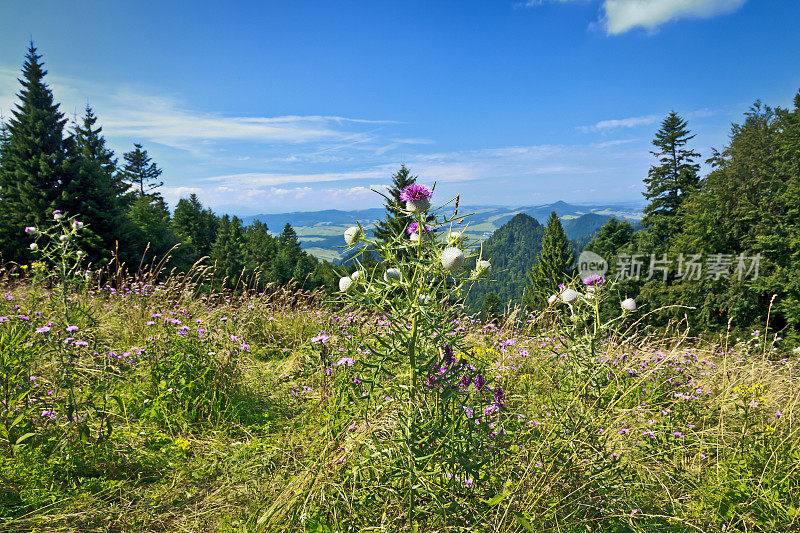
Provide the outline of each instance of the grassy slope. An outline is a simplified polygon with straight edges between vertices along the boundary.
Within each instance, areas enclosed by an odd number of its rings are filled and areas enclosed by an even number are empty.
[[[107,440],[95,444],[102,409],[84,411],[91,434],[82,442],[62,411],[51,421],[39,412],[58,407],[69,390],[58,386],[58,355],[65,345],[55,332],[61,322],[48,294],[23,287],[10,289],[0,304],[0,331],[28,331],[32,358],[35,435],[12,456],[0,451],[0,531],[342,531],[380,525],[387,531],[405,531],[404,504],[392,491],[391,478],[382,467],[381,435],[394,430],[391,412],[355,420],[356,408],[340,397],[354,370],[333,364],[343,353],[350,355],[364,319],[352,313],[330,313],[316,297],[285,292],[241,298],[197,296],[175,281],[160,289],[104,290],[78,298],[98,321],[94,327],[85,316],[72,319],[80,328],[70,336],[88,341],[89,347],[69,350],[78,355],[76,389],[104,384],[125,406],[106,405],[114,431]],[[456,496],[479,516],[469,529],[517,531],[526,523],[535,531],[586,531],[586,527],[618,531],[718,531],[724,522],[729,530],[774,531],[798,527],[800,453],[796,423],[800,372],[793,361],[767,361],[756,339],[727,351],[706,344],[688,345],[684,339],[662,337],[633,346],[608,348],[607,358],[616,380],[612,403],[599,410],[586,398],[567,395],[558,384],[566,378],[557,343],[546,330],[531,332],[483,327],[464,322],[478,351],[496,370],[496,380],[508,386],[509,432],[514,421],[512,453],[497,473],[506,481],[506,497],[491,505],[480,487],[462,487]],[[204,387],[196,394],[221,393],[193,418],[179,394],[180,381],[151,382],[157,353],[167,372],[187,363],[177,353],[193,353],[198,358],[189,374]],[[320,363],[320,347],[309,341],[322,330],[329,332],[327,366]],[[421,531],[452,530],[447,524],[430,522]],[[582,419],[570,422],[568,407],[581,407]],[[51,333],[32,333],[52,320]],[[201,373],[210,368],[219,373],[214,378]]]

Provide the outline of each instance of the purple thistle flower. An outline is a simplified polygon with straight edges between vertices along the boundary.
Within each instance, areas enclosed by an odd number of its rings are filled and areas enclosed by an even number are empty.
[[[425,199],[430,199],[432,195],[431,189],[424,185],[414,183],[406,186],[402,191],[400,195],[400,200],[404,202],[413,202]]]
[[[593,274],[588,276],[582,280],[584,285],[590,286],[604,283],[607,280],[602,276],[595,274]]]
[[[411,235],[419,232],[419,225],[417,222],[413,222],[407,227],[406,231],[408,235]],[[431,234],[431,228],[428,224],[423,229],[423,233],[427,234]]]

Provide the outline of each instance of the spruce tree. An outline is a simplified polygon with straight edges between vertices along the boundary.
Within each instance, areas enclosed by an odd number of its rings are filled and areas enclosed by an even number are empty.
[[[553,211],[548,219],[537,263],[531,269],[528,274],[528,282],[523,299],[524,306],[531,310],[540,308],[546,304],[548,297],[558,291],[558,285],[569,281],[574,275],[573,265],[574,261],[572,248],[555,211]]]
[[[225,286],[233,288],[242,275],[246,262],[244,236],[241,220],[237,217],[231,217],[226,214],[220,219],[216,238],[211,253],[211,260],[216,269],[215,277],[221,281],[225,279]]]
[[[641,226],[647,229],[647,237],[653,247],[668,246],[671,237],[680,232],[680,226],[677,217],[681,205],[688,195],[697,189],[699,184],[699,165],[694,161],[701,155],[685,146],[693,137],[687,127],[687,123],[673,110],[663,121],[652,143],[658,149],[651,152],[659,160],[659,164],[651,167],[644,181],[647,190],[643,193],[649,203],[645,208]]]
[[[405,205],[400,199],[400,194],[405,187],[416,182],[418,176],[413,176],[405,165],[401,165],[401,167],[392,177],[392,184],[388,190],[384,205],[386,212],[386,219],[376,222],[373,232],[375,238],[385,243],[392,241],[403,232],[404,228],[413,220],[402,212]]]
[[[157,181],[163,171],[152,161],[147,152],[140,143],[134,143],[134,150],[125,153],[123,156],[126,163],[121,172],[123,179],[130,184],[133,189],[133,193],[138,196],[153,195],[155,190],[163,185],[163,182]]]
[[[174,211],[172,219],[173,227],[183,243],[189,250],[195,261],[201,257],[210,255],[212,247],[215,241],[219,219],[210,209],[204,208],[197,195],[193,193],[189,198],[181,198],[178,202]]]
[[[114,152],[106,147],[101,127],[94,127],[98,119],[88,105],[81,124],[76,125],[70,148],[73,166],[72,179],[64,190],[60,206],[68,212],[79,216],[86,226],[82,241],[85,250],[94,263],[107,260],[120,242],[124,246],[130,241],[132,228],[128,225],[125,215],[126,204],[123,194],[127,187],[118,177]]]
[[[58,202],[65,187],[69,182],[71,169],[64,138],[64,128],[66,120],[44,79],[47,73],[35,46],[31,43],[22,69],[21,90],[17,95],[19,102],[8,121],[6,138],[1,152],[0,169],[0,252],[5,260],[26,261],[28,257],[28,242],[23,231],[25,226],[42,226],[52,215],[52,211],[60,207]]]

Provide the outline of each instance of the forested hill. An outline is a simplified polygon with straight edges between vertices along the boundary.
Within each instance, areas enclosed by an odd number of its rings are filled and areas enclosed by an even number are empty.
[[[494,273],[491,281],[474,285],[467,298],[467,304],[473,309],[479,308],[489,292],[495,293],[503,303],[520,301],[525,283],[527,273],[536,261],[540,251],[544,228],[534,217],[521,213],[515,216],[491,235],[482,245],[482,257],[491,261]]]

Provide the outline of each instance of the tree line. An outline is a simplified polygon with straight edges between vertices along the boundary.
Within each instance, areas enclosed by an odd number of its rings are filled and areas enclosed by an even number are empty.
[[[800,92],[789,109],[772,108],[756,101],[739,124],[732,124],[727,145],[706,155],[707,174],[701,172],[702,155],[691,146],[694,138],[686,120],[673,110],[664,118],[652,142],[655,161],[644,178],[646,205],[639,230],[626,220],[610,219],[585,247],[609,261],[607,277],[616,280],[619,293],[634,299],[647,310],[663,309],[647,318],[652,325],[665,325],[669,320],[682,320],[696,331],[742,332],[769,327],[769,331],[797,344],[800,339],[800,277],[796,271],[800,260]],[[576,253],[570,247],[557,216],[549,219],[538,260],[529,272],[523,303],[530,309],[541,308],[560,285],[576,277]]]
[[[82,245],[92,266],[99,267],[111,261],[114,253],[120,261],[135,266],[170,253],[169,267],[185,271],[203,257],[218,270],[215,279],[233,286],[240,277],[258,276],[262,283],[272,282],[285,283],[293,278],[308,288],[331,286],[336,276],[333,265],[319,260],[303,251],[293,228],[287,223],[278,237],[272,235],[265,224],[256,221],[246,227],[237,216],[219,216],[202,204],[196,195],[180,199],[172,213],[160,192],[162,171],[139,142],[122,156],[122,163],[107,145],[96,115],[88,104],[81,120],[69,125],[45,79],[47,72],[35,46],[31,42],[23,64],[17,103],[7,120],[0,122],[0,258],[3,263],[29,264],[34,258],[23,230],[26,226],[41,227],[52,221],[52,212],[57,209],[70,215],[77,215],[86,226],[82,234]]]

